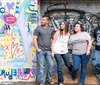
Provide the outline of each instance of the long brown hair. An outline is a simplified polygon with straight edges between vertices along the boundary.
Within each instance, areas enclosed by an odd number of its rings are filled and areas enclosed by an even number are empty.
[[[65,26],[65,35],[68,33],[69,29],[69,23],[67,21],[63,21],[60,23],[64,22]],[[60,25],[60,36],[63,36],[63,31],[61,29],[61,23]]]
[[[78,23],[76,23],[75,22],[73,30],[73,34],[76,34],[76,31],[74,29],[76,25],[77,24],[79,24],[81,29],[81,32],[85,30],[84,29],[83,24]]]

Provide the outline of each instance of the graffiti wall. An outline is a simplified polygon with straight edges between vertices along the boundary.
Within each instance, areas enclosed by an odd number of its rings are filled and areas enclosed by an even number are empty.
[[[40,16],[38,9],[39,11],[39,1],[37,0],[0,0],[0,81],[12,81],[10,80],[17,81],[15,80],[20,81],[27,80],[31,81],[35,80],[36,76],[35,77],[36,71],[36,64],[35,49],[33,45],[32,38],[32,34],[34,30],[34,28],[38,25],[39,19],[39,14]]]
[[[58,0],[41,0],[41,14],[43,15],[45,14],[49,16],[50,18],[51,23],[50,24],[54,30],[58,30],[60,27],[61,22],[64,21],[64,20],[69,22],[69,30],[71,34],[72,32],[72,31],[74,24],[78,22],[79,23],[83,24],[83,25],[85,29],[85,31],[86,31],[92,35],[93,32],[96,27],[100,25],[100,1],[92,0],[73,0],[75,1],[71,0],[60,0],[58,3]],[[72,61],[72,60],[71,55],[72,57],[70,50],[71,52],[70,46],[69,48],[69,53],[71,63]],[[57,72],[55,59],[54,61],[54,71]]]
[[[51,21],[51,25],[55,31],[56,30],[60,28],[59,27],[60,23],[64,20],[68,21],[70,26],[69,25],[70,29],[69,30],[71,31],[73,27],[73,25],[77,22],[82,23],[84,26],[85,30],[91,34],[96,27],[100,25],[100,8],[99,10],[100,4],[99,6],[100,2],[100,1],[93,1],[85,0],[87,1],[77,0],[79,1],[75,0],[74,1],[72,0],[63,0],[58,2],[57,0],[50,1],[46,0],[41,1],[42,4],[41,9],[41,14],[46,14],[50,16]]]

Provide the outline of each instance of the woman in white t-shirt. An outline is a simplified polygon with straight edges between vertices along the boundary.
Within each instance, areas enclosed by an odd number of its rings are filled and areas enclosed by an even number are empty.
[[[79,84],[77,85],[84,85],[84,83],[86,75],[86,70],[88,62],[90,58],[90,51],[92,43],[91,38],[89,34],[90,33],[85,32],[82,24],[76,23],[73,30],[73,35],[70,36],[69,43],[70,44],[72,45],[72,51],[73,65],[73,69],[71,75],[72,73],[72,79],[75,80],[76,79],[76,75],[78,70],[81,64],[81,70]]]
[[[52,46],[52,56],[56,58],[55,59],[57,63],[57,67],[58,81],[58,85],[63,85],[63,80],[64,82],[62,71],[62,58],[65,64],[68,68],[71,73],[72,69],[72,66],[69,60],[68,49],[68,42],[70,34],[68,31],[69,26],[68,22],[64,21],[63,21],[60,26],[60,29],[57,31],[56,32],[53,39]]]

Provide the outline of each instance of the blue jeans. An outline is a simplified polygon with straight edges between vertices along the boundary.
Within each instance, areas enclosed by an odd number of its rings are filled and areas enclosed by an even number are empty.
[[[86,70],[88,62],[90,58],[90,55],[82,54],[84,55],[73,55],[75,54],[72,55],[73,61],[73,65],[72,76],[75,77],[80,66],[81,64],[81,71],[79,83],[84,84],[84,82],[86,75]]]
[[[63,80],[62,67],[62,59],[63,59],[65,64],[68,68],[70,71],[72,68],[72,66],[70,62],[69,61],[69,57],[68,53],[66,54],[55,54],[55,59],[57,63],[57,69],[58,79],[58,83],[63,83],[64,79]]]
[[[51,52],[49,51],[40,51],[42,52],[38,52],[36,53],[38,66],[38,79],[40,82],[40,84],[44,84],[45,83],[44,74],[44,66],[45,60],[46,58],[47,67],[47,71],[46,82],[50,82],[51,80],[52,73],[53,65],[53,60],[51,56]]]
[[[94,56],[92,58],[92,63],[95,68],[96,74],[100,74],[100,51],[96,50],[95,49]]]

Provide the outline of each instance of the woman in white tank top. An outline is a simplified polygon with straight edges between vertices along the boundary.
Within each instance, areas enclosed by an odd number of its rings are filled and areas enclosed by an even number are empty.
[[[57,67],[58,81],[58,85],[63,85],[63,80],[64,82],[62,71],[62,58],[65,64],[68,68],[71,73],[72,69],[72,66],[69,60],[68,49],[68,42],[70,34],[68,31],[69,26],[68,22],[63,21],[60,26],[60,29],[55,33],[52,44],[52,56],[56,58],[55,59],[57,63]]]

